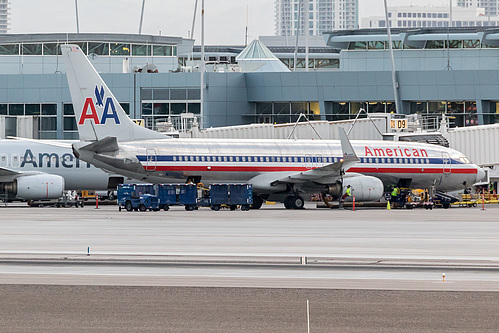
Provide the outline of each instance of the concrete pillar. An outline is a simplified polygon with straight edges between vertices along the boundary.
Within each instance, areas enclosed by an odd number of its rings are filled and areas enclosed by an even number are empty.
[[[490,101],[482,100],[477,100],[476,103],[477,108],[478,124],[480,125],[484,125],[485,123],[483,113],[491,113],[490,106],[491,108],[491,104]]]
[[[332,107],[333,103],[332,102],[328,102],[321,100],[319,101],[320,115],[320,120],[326,120],[326,114],[332,114]]]

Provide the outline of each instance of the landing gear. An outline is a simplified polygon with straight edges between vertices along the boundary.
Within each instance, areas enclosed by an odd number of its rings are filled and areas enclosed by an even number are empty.
[[[300,196],[287,196],[284,201],[284,205],[286,209],[303,209],[304,207],[304,201],[302,197]]]

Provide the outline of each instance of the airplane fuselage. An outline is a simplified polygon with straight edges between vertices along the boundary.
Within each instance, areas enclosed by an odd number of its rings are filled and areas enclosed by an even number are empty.
[[[204,183],[231,182],[247,182],[261,174],[274,174],[273,178],[304,172],[337,162],[342,158],[340,141],[304,140],[231,140],[209,139],[166,139],[161,140],[119,143],[119,153],[105,153],[97,154],[81,151],[80,158],[98,166],[131,177],[154,183],[183,182],[190,177],[198,177]],[[453,190],[471,186],[481,175],[481,169],[467,160],[462,154],[452,149],[434,145],[414,143],[377,141],[351,141],[352,145],[360,161],[348,170],[349,173],[359,173],[381,179],[385,187],[398,184],[400,179],[409,179],[412,188],[428,188],[432,186],[439,190]],[[334,181],[330,178],[315,180],[311,183],[319,185]],[[258,192],[258,186],[254,189]]]
[[[56,146],[57,142],[53,140],[54,144],[46,143],[42,140],[37,142],[33,141],[13,140],[0,140],[0,167],[3,167],[20,172],[34,174],[43,173],[57,175],[63,177],[65,182],[65,189],[76,190],[90,189],[95,190],[107,190],[110,175],[102,170],[76,158],[73,154],[71,148],[71,144],[77,141],[63,141],[68,147]]]

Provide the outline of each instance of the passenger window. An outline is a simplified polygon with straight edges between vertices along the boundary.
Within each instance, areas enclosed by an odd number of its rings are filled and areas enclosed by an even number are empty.
[[[4,154],[2,154],[0,158],[0,166],[4,167],[8,166],[7,156]]]

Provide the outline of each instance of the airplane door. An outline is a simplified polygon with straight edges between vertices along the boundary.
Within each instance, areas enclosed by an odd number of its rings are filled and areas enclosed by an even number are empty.
[[[442,153],[443,165],[443,174],[445,175],[449,175],[451,172],[451,159],[449,153],[445,152]]]
[[[157,157],[155,149],[146,149],[146,161],[145,170],[151,172],[156,170]]]

